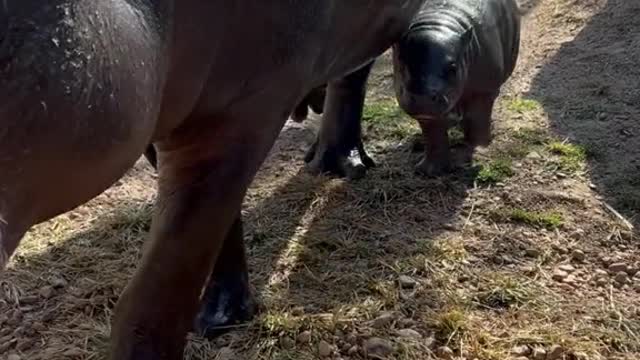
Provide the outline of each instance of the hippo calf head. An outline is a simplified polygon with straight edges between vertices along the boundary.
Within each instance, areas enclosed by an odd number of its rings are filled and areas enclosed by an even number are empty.
[[[467,76],[466,56],[473,34],[471,30],[464,32],[462,35],[446,28],[423,26],[415,23],[408,32],[399,42],[394,45],[394,85],[397,98],[401,108],[408,114],[417,119],[441,117],[452,110],[462,95]]]

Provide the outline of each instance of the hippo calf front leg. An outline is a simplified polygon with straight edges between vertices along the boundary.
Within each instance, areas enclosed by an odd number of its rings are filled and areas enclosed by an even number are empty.
[[[370,62],[365,66],[341,79],[330,83],[327,90],[327,95],[321,127],[316,140],[305,157],[308,167],[312,173],[332,173],[352,179],[362,178],[368,168],[375,166],[374,162],[366,153],[362,141],[361,117],[366,93],[366,82],[374,62]]]
[[[478,146],[487,146],[491,143],[492,137],[492,112],[494,104],[499,94],[490,93],[488,94],[476,95],[464,105],[463,122],[465,141],[472,149]]]
[[[425,145],[425,152],[422,158],[416,166],[415,170],[417,174],[428,176],[439,176],[449,172],[451,168],[450,161],[450,154],[448,132],[448,119],[445,117],[419,121],[424,139]]]

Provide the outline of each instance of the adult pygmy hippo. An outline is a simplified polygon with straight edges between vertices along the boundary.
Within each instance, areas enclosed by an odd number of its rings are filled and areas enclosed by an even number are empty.
[[[520,43],[520,13],[515,0],[426,0],[407,33],[393,46],[394,86],[401,109],[419,121],[426,144],[426,154],[417,167],[418,172],[429,175],[439,175],[450,168],[450,158],[447,115],[454,110],[462,114],[465,139],[470,148],[488,145],[491,139],[491,118],[493,106],[502,85],[510,76],[516,64]],[[370,64],[329,86],[327,104],[320,132],[307,157],[312,169],[361,176],[366,166],[357,157],[370,162],[361,145],[359,124],[364,100],[366,80],[371,68]],[[318,154],[317,148],[326,149]]]
[[[185,0],[19,0],[0,3],[0,269],[4,266],[28,228],[80,205],[104,191],[131,167],[149,143],[156,146],[159,164],[159,194],[150,235],[141,264],[119,300],[112,329],[111,360],[181,359],[186,335],[196,316],[199,331],[251,316],[240,212],[243,196],[291,111],[312,89],[350,72],[379,55],[405,32],[423,0],[327,0],[323,1]]]

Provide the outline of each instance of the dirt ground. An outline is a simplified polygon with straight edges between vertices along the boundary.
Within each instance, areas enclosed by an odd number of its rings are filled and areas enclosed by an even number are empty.
[[[525,15],[520,63],[495,109],[495,143],[476,155],[476,164],[444,178],[428,180],[413,174],[412,167],[420,156],[411,149],[418,127],[398,111],[391,96],[391,72],[388,54],[378,62],[372,79],[365,117],[366,145],[379,166],[358,182],[308,175],[303,166],[303,154],[313,140],[317,120],[288,124],[246,198],[244,212],[252,282],[263,308],[256,320],[212,342],[192,337],[185,354],[188,359],[407,359],[451,358],[488,360],[509,359],[640,359],[640,248],[634,226],[640,225],[640,0],[532,0],[523,5]],[[0,282],[0,359],[103,359],[106,353],[113,306],[136,265],[150,223],[150,211],[155,195],[155,172],[142,160],[119,183],[86,205],[32,229]]]

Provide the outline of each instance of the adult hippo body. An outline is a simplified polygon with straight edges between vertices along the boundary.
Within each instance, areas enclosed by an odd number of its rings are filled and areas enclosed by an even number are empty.
[[[247,276],[240,212],[243,196],[292,109],[315,87],[353,71],[380,54],[407,29],[422,0],[228,1],[176,0],[8,0],[0,8],[0,259],[2,268],[26,231],[32,226],[80,205],[104,191],[131,167],[151,142],[156,146],[159,165],[159,193],[150,234],[140,266],[120,298],[112,330],[110,359],[181,359],[186,335],[197,313],[200,329],[249,316]]]
[[[465,139],[471,150],[475,147],[489,145],[491,138],[491,118],[493,106],[503,84],[512,74],[518,58],[520,42],[520,12],[515,0],[430,0],[424,2],[421,10],[413,20],[409,30],[393,45],[394,85],[398,102],[405,112],[417,119],[423,131],[427,152],[417,167],[418,172],[430,175],[439,175],[450,169],[448,130],[448,115],[453,111],[462,115]],[[373,164],[362,147],[360,122],[366,90],[366,82],[373,62],[355,72],[328,85],[326,107],[320,132],[306,159],[315,172],[334,172],[356,177],[362,176],[368,164]]]

